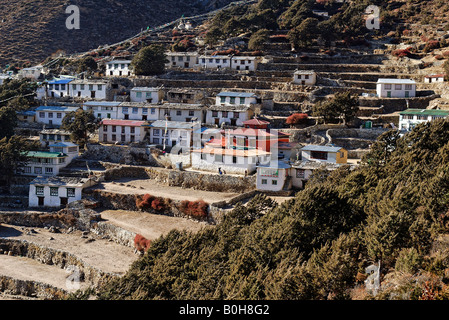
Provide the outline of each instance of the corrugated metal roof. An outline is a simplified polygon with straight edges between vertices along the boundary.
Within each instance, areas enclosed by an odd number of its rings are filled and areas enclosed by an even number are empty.
[[[301,150],[306,151],[314,151],[331,152],[337,152],[344,148],[341,147],[333,146],[311,145],[308,145],[302,148],[301,149]]]
[[[167,128],[174,129],[193,129],[193,128],[195,125],[195,123],[189,122],[169,121],[162,120],[158,120],[149,125],[150,127],[159,128],[165,128],[167,125]]]
[[[409,109],[399,112],[399,114],[404,115],[428,115],[433,116],[431,115],[444,116],[448,116],[449,114],[449,110],[428,109],[427,109]]]
[[[38,106],[40,107],[36,108],[36,111],[71,111],[75,111],[79,109],[79,107],[60,106],[59,106]]]
[[[59,143],[49,144],[49,147],[77,147],[78,145],[71,142],[57,142]]]
[[[145,121],[126,120],[112,119],[105,119],[101,121],[102,126],[103,125],[107,125],[126,126],[131,126],[138,127],[143,125],[147,122]]]
[[[242,92],[221,92],[216,96],[237,97],[256,97],[256,94],[252,93]]]
[[[123,102],[109,101],[89,101],[84,103],[85,106],[118,106]]]
[[[416,82],[414,80],[410,79],[393,79],[379,78],[377,82],[377,83],[390,84],[416,84]]]
[[[38,158],[54,158],[67,157],[68,155],[64,153],[58,152],[53,152],[35,151],[30,151],[25,154],[29,157]]]
[[[73,79],[52,79],[54,80],[48,81],[48,84],[67,84],[75,80]]]

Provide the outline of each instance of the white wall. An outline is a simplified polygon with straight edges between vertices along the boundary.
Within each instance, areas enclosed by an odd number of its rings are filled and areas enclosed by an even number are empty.
[[[107,96],[108,84],[106,83],[101,83],[85,81],[84,83],[73,83],[73,82],[69,84],[69,95],[74,98],[94,99],[101,100],[106,100]]]
[[[316,73],[312,72],[314,73],[294,73],[294,76],[293,83],[297,84],[306,85],[315,85],[316,83]]]
[[[217,115],[215,118],[214,115],[213,109],[209,109],[211,110],[207,110],[206,115],[205,123],[207,124],[214,125],[216,124],[215,119],[219,119],[219,127],[223,122],[230,125],[231,125],[231,119],[234,119],[234,112],[232,111],[227,112],[227,114],[223,111],[217,111]],[[250,116],[247,111],[243,112],[238,112],[239,116],[236,120],[235,126],[243,126],[243,122],[244,122],[250,119]]]
[[[287,173],[288,175],[287,169],[282,169],[268,168],[261,167],[257,168],[257,173],[256,186],[258,190],[272,191],[276,192],[282,190],[286,179]],[[277,177],[271,176],[264,176],[261,174],[263,169],[264,170],[270,170],[270,169],[274,171],[278,170],[278,175]],[[273,182],[274,180],[275,184]]]
[[[146,116],[146,120],[150,121],[155,120],[159,120],[159,111],[157,106],[151,105],[137,105],[133,106],[130,105],[126,106],[122,106],[118,107],[118,110],[116,119],[131,120],[144,120],[144,116]]]
[[[82,187],[58,186],[58,196],[54,196],[50,195],[50,186],[44,186],[44,195],[36,195],[36,185],[31,184],[29,190],[29,207],[39,207],[38,197],[44,197],[44,207],[58,207],[62,204],[60,198],[63,197],[68,199],[68,203],[75,202],[73,201],[81,200],[82,196]],[[75,197],[67,197],[67,188],[75,188]]]
[[[163,92],[160,90],[156,88],[132,88],[130,92],[130,101],[133,102],[141,102],[158,103],[163,97]]]
[[[100,125],[99,132],[99,141],[109,143],[121,142],[125,143],[134,142],[138,142],[142,141],[145,136],[145,128],[143,127],[119,126],[115,126],[115,132],[112,131],[114,126],[110,125],[106,125],[107,129],[106,132],[104,129],[105,125]],[[134,128],[134,133],[131,132],[131,128]],[[134,137],[134,141],[131,141],[132,136]],[[122,133],[122,128],[124,128],[124,133]],[[122,141],[122,135],[125,138]],[[104,135],[106,135],[106,140],[104,136]],[[113,138],[115,134],[115,139]]]
[[[114,76],[121,77],[121,76],[125,77],[129,76],[133,74],[130,68],[130,62],[118,61],[113,61],[106,64],[106,76]]]
[[[376,87],[376,91],[378,96],[384,98],[390,97],[388,96],[388,92],[392,93],[391,94],[390,98],[406,98],[406,92],[408,92],[408,97],[415,97],[416,95],[416,85],[412,84],[410,90],[405,89],[407,84],[397,84],[391,83],[393,84],[378,83]],[[400,88],[395,86],[397,85],[401,87]]]

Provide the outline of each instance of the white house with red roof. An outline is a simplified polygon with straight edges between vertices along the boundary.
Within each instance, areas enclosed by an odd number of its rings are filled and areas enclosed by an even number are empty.
[[[433,75],[428,75],[424,77],[424,82],[427,83],[431,83],[444,82],[445,80],[446,75],[444,74],[431,74]]]
[[[99,141],[103,143],[127,143],[138,142],[142,141],[145,137],[146,131],[143,125],[147,123],[146,121],[128,120],[105,119],[101,121],[99,131]]]

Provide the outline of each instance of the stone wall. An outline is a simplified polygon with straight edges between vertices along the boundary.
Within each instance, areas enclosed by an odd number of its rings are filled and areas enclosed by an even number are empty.
[[[10,295],[17,296],[43,299],[44,300],[59,300],[64,297],[68,296],[68,292],[59,288],[57,288],[47,284],[35,281],[14,279],[10,277],[0,275],[0,292]]]
[[[149,148],[137,147],[130,146],[126,145],[121,146],[111,145],[89,144],[88,143],[86,152],[82,155],[82,159],[102,161],[107,162],[127,164],[142,165],[148,165],[159,166],[158,162],[154,158]]]

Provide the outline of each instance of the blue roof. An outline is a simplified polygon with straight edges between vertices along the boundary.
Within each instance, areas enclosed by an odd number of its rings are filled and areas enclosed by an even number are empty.
[[[54,79],[50,81],[48,81],[48,84],[67,84],[74,80],[75,79]]]
[[[288,163],[281,161],[277,161],[277,164],[274,160],[273,162],[268,163],[270,164],[260,165],[259,165],[255,167],[266,168],[273,168],[284,169],[288,169],[292,167]]]
[[[41,106],[37,108],[36,107],[36,111],[47,111],[45,110],[52,111],[75,111],[79,109],[79,107],[60,106],[59,106]]]
[[[22,115],[30,116],[34,116],[36,113],[36,111],[32,111],[28,110],[29,111],[18,111],[17,114]]]
[[[217,96],[237,97],[255,97],[257,96],[253,93],[239,92],[220,92]]]

